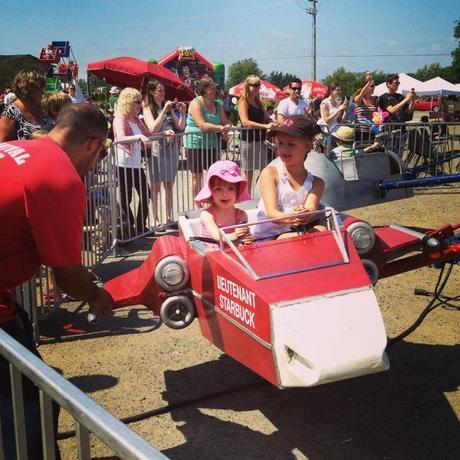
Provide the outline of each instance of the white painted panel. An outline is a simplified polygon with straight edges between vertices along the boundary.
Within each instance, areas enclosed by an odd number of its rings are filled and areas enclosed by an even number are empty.
[[[374,292],[370,287],[360,291],[325,297],[318,297],[295,304],[271,307],[274,353],[279,373],[281,387],[299,386],[311,386],[381,371],[390,368],[385,352],[387,339],[383,321]]]

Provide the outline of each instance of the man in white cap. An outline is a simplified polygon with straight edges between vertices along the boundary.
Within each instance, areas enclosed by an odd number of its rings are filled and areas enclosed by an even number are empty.
[[[119,94],[120,94],[120,88],[116,86],[112,86],[110,90],[109,91],[110,96],[109,101],[109,105],[114,111],[116,108],[116,106]]]

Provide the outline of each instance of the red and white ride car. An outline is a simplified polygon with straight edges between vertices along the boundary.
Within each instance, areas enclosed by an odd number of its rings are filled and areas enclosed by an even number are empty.
[[[210,250],[205,239],[199,237],[199,218],[179,217],[179,236],[162,236],[153,245],[150,255],[140,267],[107,282],[105,286],[115,299],[117,307],[143,304],[160,315],[165,324],[173,328],[187,327],[197,316],[203,336],[223,351],[278,387],[307,387],[386,370],[389,364],[385,351],[387,340],[385,328],[373,287],[379,278],[389,276],[436,262],[451,260],[460,255],[460,244],[454,233],[459,224],[423,234],[406,228],[395,226],[374,228],[367,223],[350,217],[340,216],[331,208],[325,208],[329,229],[325,232],[301,234],[286,239],[255,241],[247,245],[235,245],[221,229],[220,249]],[[256,209],[247,210],[250,225],[255,222]]]

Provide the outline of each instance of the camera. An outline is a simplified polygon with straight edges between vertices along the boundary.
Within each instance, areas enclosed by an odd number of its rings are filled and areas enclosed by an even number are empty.
[[[175,110],[175,109],[179,109],[180,107],[179,103],[178,102],[174,102],[171,104],[171,108]]]

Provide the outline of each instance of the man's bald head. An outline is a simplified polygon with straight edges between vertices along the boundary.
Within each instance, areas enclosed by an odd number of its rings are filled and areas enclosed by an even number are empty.
[[[108,130],[107,120],[101,110],[97,107],[87,103],[80,103],[78,104],[72,104],[63,108],[59,114],[55,126],[52,131],[64,132],[68,142],[78,145],[83,143],[89,138],[95,138],[102,139],[106,138]]]

